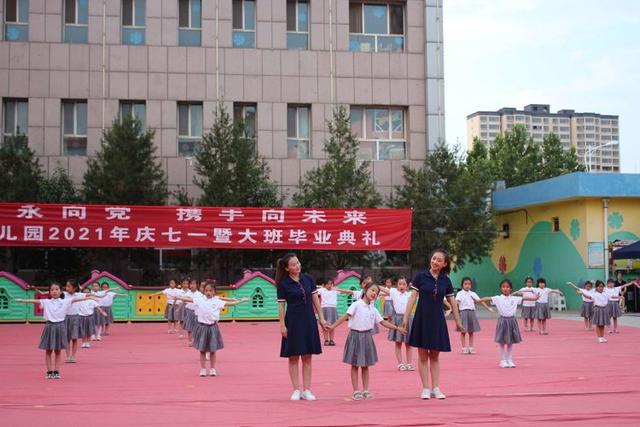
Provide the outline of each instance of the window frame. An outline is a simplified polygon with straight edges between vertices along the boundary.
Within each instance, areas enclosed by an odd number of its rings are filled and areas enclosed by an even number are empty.
[[[191,134],[192,128],[192,108],[198,105],[201,109],[201,122],[203,118],[203,103],[200,101],[186,101],[184,102],[178,102],[176,111],[177,119],[176,133],[177,139],[177,156],[184,158],[193,158],[199,149],[202,139],[204,131],[204,125],[202,122],[202,128],[199,136],[194,136]],[[184,135],[180,134],[180,106],[188,106],[187,127],[190,135]],[[193,152],[189,155],[182,154],[180,147],[181,141],[191,141],[195,142]]]
[[[142,100],[119,100],[119,106],[118,115],[120,120],[124,117],[123,107],[130,106],[131,110],[130,115],[140,120],[142,126],[142,130],[145,131],[146,129],[146,101]],[[142,105],[144,108],[144,118],[141,119],[135,112],[135,105]]]
[[[203,0],[178,0],[178,15],[177,19],[178,29],[178,46],[192,46],[198,47],[202,46],[202,14]],[[184,27],[180,25],[180,1],[184,1],[188,2],[188,27]],[[193,27],[193,6],[194,2],[199,2],[200,14],[200,23],[198,27]],[[183,35],[191,34],[194,33],[198,33],[197,42],[187,42],[183,39]]]
[[[26,3],[26,21],[21,21],[21,16],[23,13],[21,6],[22,0],[4,0],[3,19],[4,26],[3,30],[4,36],[4,41],[13,42],[24,42],[29,41],[29,0],[24,0]],[[7,4],[11,1],[15,1],[15,21],[9,21],[6,13],[8,9]],[[15,37],[8,35],[14,28],[17,33]]]
[[[375,158],[367,158],[359,151],[359,160],[371,161],[406,160],[407,156],[407,111],[406,107],[388,106],[372,106],[356,105],[350,107],[350,121],[351,119],[351,112],[355,110],[360,110],[362,115],[361,126],[362,126],[361,133],[356,133],[356,138],[361,143],[373,143],[375,150]],[[379,138],[368,138],[367,131],[367,110],[387,110],[387,118],[389,126],[388,131],[389,139]],[[403,155],[402,159],[386,158],[381,158],[380,154],[382,147],[386,143],[403,143]],[[393,126],[392,115],[394,111],[402,111],[402,127],[403,139],[393,138]]]
[[[86,23],[80,23],[79,21],[80,13],[79,0],[71,0],[74,4],[74,22],[66,22],[67,8],[67,0],[62,0],[63,10],[62,16],[63,24],[62,28],[63,32],[63,43],[80,44],[84,44],[88,43],[88,21],[89,15],[88,10],[89,6],[87,1],[86,9],[87,9]],[[74,39],[78,36],[69,34],[67,38],[67,29],[84,29],[83,40],[79,41]]]
[[[289,2],[295,2],[295,25],[296,29],[292,31],[287,28],[287,49],[294,50],[309,50],[310,32],[310,0],[287,0],[287,6]],[[300,3],[306,4],[307,12],[307,27],[306,31],[300,31],[299,25],[300,23],[299,11],[299,7]],[[306,35],[306,43],[305,47],[294,47],[290,46],[289,39],[289,34],[294,35]],[[288,24],[288,15],[287,17],[287,26]],[[288,13],[288,6],[287,11]]]
[[[307,159],[312,158],[311,147],[312,126],[311,119],[311,104],[287,104],[287,158],[292,159]],[[308,132],[308,138],[301,137],[300,128],[300,114],[302,109],[306,109],[307,114]],[[289,110],[293,108],[296,110],[295,118],[296,122],[295,136],[289,136],[289,122],[288,124]],[[294,149],[290,147],[290,141],[297,141],[296,148],[295,148],[297,155],[294,157],[288,153]],[[302,143],[306,143],[306,157],[300,155],[299,145]]]
[[[232,48],[256,48],[257,22],[257,4],[256,0],[236,0],[232,0]],[[246,21],[246,15],[245,6],[248,1],[253,2],[254,14],[253,29],[247,28]],[[240,1],[242,14],[241,18],[242,28],[235,28],[233,13],[234,10],[233,3],[237,1]],[[253,37],[251,45],[244,45],[236,44],[236,34],[252,34]]]
[[[75,99],[63,99],[61,102],[61,116],[62,150],[62,156],[87,156],[88,134],[88,109],[87,100]],[[66,142],[67,142],[67,138],[79,139],[84,138],[85,144],[84,150],[85,150],[84,154],[69,153]],[[73,134],[66,134],[65,131],[66,128],[65,123],[65,106],[69,104],[73,105]],[[85,104],[85,133],[83,134],[78,133],[78,104]]]
[[[28,112],[28,98],[3,98],[2,102],[3,106],[2,125],[2,134],[3,142],[5,138],[15,137],[19,135],[23,135],[28,137],[29,117]],[[22,133],[15,132],[18,130],[19,114],[20,109],[19,106],[20,102],[26,104],[26,129]],[[13,116],[12,133],[7,133],[6,131],[7,113],[9,109],[8,106],[9,102],[14,104],[12,108],[13,112]]]
[[[257,119],[258,107],[257,103],[243,102],[233,102],[233,117],[234,123],[237,119],[236,114],[237,110],[240,110],[240,119],[247,123],[246,116],[247,118],[246,109],[250,107],[254,109],[254,117],[253,136],[249,136],[245,133],[245,139],[252,140],[255,146],[257,146],[257,132],[258,134],[257,125]]]
[[[406,3],[393,1],[379,2],[379,3],[368,1],[349,1],[349,7],[353,4],[359,5],[361,9],[360,13],[362,33],[352,33],[349,27],[349,39],[350,51],[378,53],[379,52],[405,53],[406,49],[406,34],[407,30],[406,17]],[[367,33],[365,25],[365,6],[382,6],[383,4],[386,8],[386,33]],[[391,15],[390,11],[391,6],[400,6],[402,9],[402,16],[403,20],[402,25],[402,34],[391,34]],[[402,37],[402,47],[398,50],[380,50],[379,45],[379,37]],[[374,41],[373,47],[370,51],[356,50],[352,49],[353,45],[352,40],[355,36],[362,37],[373,37]]]
[[[124,22],[125,0],[121,0],[121,44],[126,45],[144,45],[146,42],[146,0],[131,0],[131,4],[132,8],[131,13],[131,25],[125,24]],[[128,37],[124,37],[127,33],[135,33],[137,32],[141,33],[143,39],[138,43],[132,42]],[[135,24],[139,17],[136,13],[139,2],[143,2],[143,14],[142,18],[143,24],[141,25]]]

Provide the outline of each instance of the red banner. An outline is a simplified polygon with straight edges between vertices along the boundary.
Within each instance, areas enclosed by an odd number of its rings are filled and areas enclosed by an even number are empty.
[[[0,203],[0,246],[65,247],[126,247],[280,249],[340,250],[410,250],[412,214],[410,209],[325,209],[303,208],[241,208],[219,207],[141,206],[78,205],[12,203]]]

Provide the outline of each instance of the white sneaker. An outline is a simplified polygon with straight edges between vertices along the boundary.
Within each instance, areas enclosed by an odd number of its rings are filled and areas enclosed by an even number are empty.
[[[508,368],[509,366],[506,360],[501,360],[499,364],[499,367],[504,368]]]
[[[433,389],[432,394],[436,399],[445,399],[446,397],[447,396],[443,394],[438,387],[437,387]]]
[[[406,371],[406,365],[401,363],[402,364],[398,364],[398,370],[401,371]]]
[[[315,401],[316,399],[316,398],[310,390],[307,389],[302,392],[301,398],[305,400],[311,401]]]
[[[516,366],[512,360],[507,360],[507,364],[509,368],[515,368]]]
[[[462,350],[462,354],[468,354],[470,353],[470,349],[467,347],[463,347]]]
[[[205,368],[201,368],[199,374],[200,377],[205,377],[207,376],[207,372]]]
[[[476,351],[474,347],[469,347],[469,354],[476,354]]]
[[[209,376],[215,376],[213,377],[217,376],[217,373],[215,368],[210,368],[209,372]]]
[[[430,389],[426,388],[424,388],[421,395],[421,399],[425,400],[429,400],[431,396],[431,392]]]
[[[603,337],[599,337],[598,340],[599,343],[605,343],[609,341],[607,339]]]
[[[297,401],[301,400],[301,394],[300,390],[294,390],[294,391],[289,399],[293,401]]]
[[[414,365],[410,364],[407,364],[405,365],[406,371],[415,371],[416,369]]]

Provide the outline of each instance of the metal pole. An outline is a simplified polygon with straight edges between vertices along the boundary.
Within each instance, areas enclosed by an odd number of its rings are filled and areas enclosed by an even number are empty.
[[[604,246],[603,251],[604,249],[604,278],[605,284],[609,277],[609,271],[608,248],[608,198],[602,198],[603,206],[603,228]]]

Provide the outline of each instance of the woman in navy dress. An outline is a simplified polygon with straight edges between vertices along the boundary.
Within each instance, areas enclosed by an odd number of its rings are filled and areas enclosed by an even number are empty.
[[[407,327],[408,319],[418,298],[418,304],[413,321],[409,338],[409,345],[418,348],[419,358],[419,372],[423,386],[422,399],[428,399],[432,396],[443,400],[446,396],[439,390],[439,352],[451,352],[450,341],[443,309],[442,299],[446,298],[451,305],[455,321],[460,331],[464,330],[461,323],[457,303],[454,296],[453,286],[448,276],[450,269],[450,262],[448,253],[440,248],[432,252],[429,269],[418,272],[415,276],[411,287],[418,292],[412,292],[404,316],[403,327]],[[431,374],[431,390],[428,383],[429,370]]]
[[[289,374],[294,391],[290,400],[316,400],[310,388],[312,370],[311,355],[322,353],[318,328],[314,310],[318,313],[320,323],[324,329],[328,326],[324,320],[314,278],[310,275],[301,273],[301,264],[295,254],[289,253],[278,260],[276,268],[276,277],[277,295],[279,306],[279,318],[282,336],[280,356],[289,358]],[[300,361],[302,365],[303,381],[303,391],[301,392],[299,386],[299,367]]]

